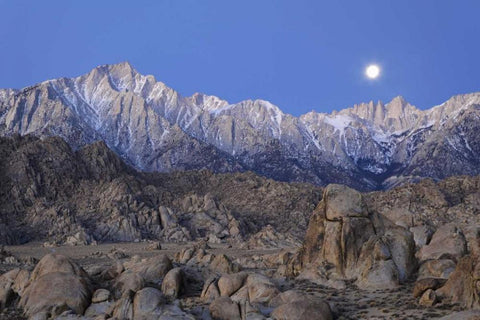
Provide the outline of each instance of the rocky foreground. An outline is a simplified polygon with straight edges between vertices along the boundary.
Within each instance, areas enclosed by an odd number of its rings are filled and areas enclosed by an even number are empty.
[[[210,242],[208,237],[184,244],[172,244],[155,241],[106,245],[43,247],[38,245],[11,246],[2,251],[2,268],[5,272],[0,278],[0,301],[4,318],[57,319],[434,319],[478,319],[480,315],[480,226],[478,222],[479,178],[459,177],[436,184],[428,181],[382,193],[363,194],[342,185],[330,185],[324,190],[323,197],[311,216],[304,240],[299,247],[267,228],[238,243]],[[450,219],[460,208],[462,214]]]

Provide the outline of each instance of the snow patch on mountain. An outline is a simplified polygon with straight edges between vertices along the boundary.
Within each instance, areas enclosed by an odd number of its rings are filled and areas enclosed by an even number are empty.
[[[85,144],[100,137],[137,168],[148,170],[171,170],[187,168],[214,168],[219,163],[223,163],[221,170],[232,170],[240,165],[230,165],[238,160],[246,168],[275,176],[279,170],[289,172],[286,179],[315,182],[336,181],[325,177],[342,176],[338,181],[355,183],[366,180],[369,186],[379,183],[364,172],[380,175],[388,171],[395,162],[407,168],[414,156],[422,150],[421,146],[454,127],[463,117],[480,115],[480,93],[455,96],[444,103],[429,110],[422,111],[409,104],[400,96],[386,104],[370,102],[329,114],[310,112],[297,118],[282,112],[276,105],[264,100],[247,100],[232,104],[215,96],[198,93],[186,98],[152,76],[139,74],[128,62],[97,67],[87,74],[76,78],[51,80],[19,91],[0,90],[1,124],[8,134],[30,132],[41,135],[48,129],[49,134],[59,132],[74,146]],[[456,137],[450,133],[444,142],[471,159],[475,158],[476,143],[468,131]],[[191,156],[193,150],[207,150],[213,154]],[[73,138],[85,131],[89,132],[80,138]],[[236,160],[225,158],[233,154]],[[54,107],[56,114],[49,114]]]
[[[337,114],[338,115],[334,115],[328,116],[324,118],[324,122],[332,126],[337,130],[339,131],[340,135],[344,135],[343,134],[345,130],[350,124],[353,120],[351,117],[343,115]]]

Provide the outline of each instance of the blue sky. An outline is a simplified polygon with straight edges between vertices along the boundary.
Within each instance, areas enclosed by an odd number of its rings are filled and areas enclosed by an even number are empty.
[[[261,98],[271,101],[286,112],[297,115],[310,111],[331,112],[363,101],[378,100],[387,101],[399,94],[418,107],[425,108],[438,104],[455,94],[480,91],[480,1],[407,0],[390,1],[248,0],[238,1],[216,0],[102,1],[44,1],[0,0],[0,87],[20,88],[51,78],[76,76],[87,72],[97,65],[130,61],[139,72],[153,75],[185,96],[200,92],[216,95],[233,103],[241,100]],[[365,79],[364,68],[373,61],[382,67],[382,76],[374,81]]]

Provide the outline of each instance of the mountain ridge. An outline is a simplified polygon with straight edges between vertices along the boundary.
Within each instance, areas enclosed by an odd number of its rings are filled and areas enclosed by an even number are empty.
[[[217,172],[227,172],[251,170],[276,180],[307,182],[323,185],[334,182],[343,183],[362,190],[382,189],[421,177],[440,179],[455,173],[480,174],[480,170],[474,168],[480,161],[480,147],[474,136],[475,120],[479,116],[480,92],[454,96],[442,104],[426,110],[418,109],[399,96],[386,103],[372,101],[327,114],[313,111],[295,118],[264,99],[246,100],[232,104],[218,97],[199,93],[185,97],[152,76],[139,74],[129,62],[100,66],[79,77],[51,79],[20,90],[0,89],[0,132],[4,135],[32,133],[41,136],[60,135],[75,149],[101,139],[128,163],[143,171],[166,171],[207,168]],[[432,157],[434,150],[425,153],[424,145],[437,150],[441,146],[445,153],[436,156],[450,158],[451,162],[461,163],[466,169],[460,172],[451,168],[443,172],[433,168],[424,157]],[[466,120],[470,125],[462,131],[456,131]]]

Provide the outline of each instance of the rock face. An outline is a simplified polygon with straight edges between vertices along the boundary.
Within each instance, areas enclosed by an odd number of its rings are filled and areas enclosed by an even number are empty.
[[[297,118],[282,112],[279,108],[264,100],[249,100],[231,104],[217,97],[201,94],[185,97],[150,76],[141,75],[128,63],[100,66],[77,78],[51,80],[20,90],[0,90],[0,127],[3,135],[31,133],[40,136],[61,136],[75,149],[100,139],[137,168],[149,171],[165,171],[207,168],[217,172],[252,170],[260,174],[280,180],[311,182],[316,184],[343,183],[364,190],[387,187],[422,177],[442,178],[460,174],[480,174],[478,164],[480,148],[477,137],[480,97],[478,93],[455,96],[441,105],[424,111],[417,109],[399,96],[388,103],[365,103],[330,114],[311,112]]]
[[[441,297],[448,297],[453,303],[458,303],[467,308],[480,308],[480,265],[479,258],[469,255],[460,259],[454,272],[450,276],[445,285],[435,292]]]
[[[178,297],[181,292],[183,288],[183,271],[179,268],[174,268],[169,271],[165,276],[162,282],[162,291],[165,296],[174,299]]]
[[[422,247],[418,252],[417,257],[420,261],[435,260],[443,258],[447,258],[456,260],[465,255],[467,248],[465,237],[459,228],[452,224],[446,224],[438,229],[434,234],[429,244]]]
[[[238,304],[234,302],[228,297],[218,297],[211,303],[209,308],[212,318],[216,320],[241,320],[240,313],[240,308]]]
[[[320,189],[309,185],[281,183],[259,177],[252,173],[216,175],[206,171],[165,174],[145,174],[137,172],[130,168],[103,143],[96,143],[75,152],[60,138],[48,138],[41,140],[32,136],[16,137],[0,138],[0,176],[2,183],[0,187],[0,243],[7,244],[21,243],[33,240],[48,240],[49,244],[84,245],[107,241],[131,241],[143,239],[154,239],[177,242],[206,238],[213,242],[240,241],[271,223],[280,232],[290,230],[295,237],[300,237],[304,232],[311,210],[321,196]],[[256,190],[253,196],[251,190]]]
[[[136,293],[134,297],[133,304],[133,319],[150,319],[161,316],[160,307],[165,304],[165,298],[162,293],[162,292],[157,289],[150,287],[146,287]]]
[[[385,218],[368,210],[367,205],[362,194],[345,186],[337,185],[330,185],[325,189],[323,199],[313,213],[300,255],[300,263],[310,276],[322,278],[326,281],[337,279],[356,279],[358,286],[366,288],[385,288],[394,286],[408,278],[414,269],[416,264],[414,255],[415,245],[412,234],[408,230],[394,225]]]

